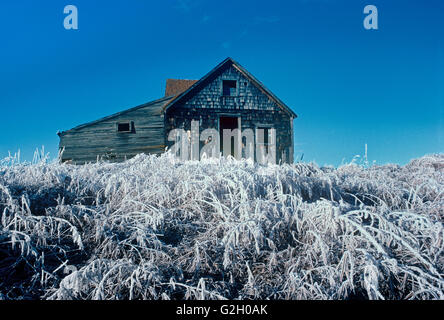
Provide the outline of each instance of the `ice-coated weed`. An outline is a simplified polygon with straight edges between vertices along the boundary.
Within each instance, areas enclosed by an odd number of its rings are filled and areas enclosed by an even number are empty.
[[[32,163],[21,163],[12,156],[0,161],[0,295],[4,299],[444,299],[444,154],[430,155],[412,161],[406,165],[361,166],[353,163],[334,168],[319,168],[316,164],[304,163],[262,166],[249,161],[226,159],[180,162],[167,153],[161,156],[139,155],[123,163],[98,162],[80,166],[50,162],[43,156]]]

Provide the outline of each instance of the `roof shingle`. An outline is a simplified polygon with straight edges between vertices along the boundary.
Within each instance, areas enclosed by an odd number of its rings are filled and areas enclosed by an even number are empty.
[[[171,79],[167,79],[166,84],[165,97],[171,96],[175,96],[184,92],[188,89],[195,83],[199,80],[187,80]]]

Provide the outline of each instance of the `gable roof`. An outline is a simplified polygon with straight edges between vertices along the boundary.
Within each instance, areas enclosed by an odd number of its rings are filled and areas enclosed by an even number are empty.
[[[182,93],[188,89],[195,83],[199,80],[189,80],[183,79],[185,80],[179,79],[167,79],[166,84],[165,97],[170,96],[175,96]]]
[[[258,80],[239,64],[231,58],[228,57],[202,78],[199,80],[189,80],[167,79],[166,96],[162,98],[110,115],[75,127],[71,129],[56,133],[60,136],[64,135],[73,131],[79,130],[103,121],[109,120],[135,110],[145,107],[150,107],[157,110],[160,114],[164,112],[173,105],[181,101],[200,88],[206,80],[212,76],[224,67],[230,64],[250,81],[281,108],[291,116],[297,118],[297,114],[278,98]]]
[[[154,110],[156,110],[159,112],[159,116],[163,112],[165,104],[168,104],[175,96],[169,96],[146,103],[114,114],[101,118],[97,120],[86,123],[75,127],[69,130],[56,133],[60,136],[73,131],[79,130],[103,121],[109,120],[127,113],[133,111],[146,107],[150,107]]]
[[[180,101],[182,101],[188,97],[202,86],[206,80],[212,76],[220,70],[230,64],[257,87],[260,90],[278,105],[282,109],[286,112],[292,117],[297,118],[297,114],[292,110],[251,74],[237,62],[231,58],[228,57],[203,77],[186,90],[174,98],[168,103],[164,107],[164,111]]]

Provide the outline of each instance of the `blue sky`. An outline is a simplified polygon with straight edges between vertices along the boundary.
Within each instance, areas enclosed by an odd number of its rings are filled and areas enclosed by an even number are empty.
[[[162,97],[166,78],[198,79],[228,56],[235,59],[261,81],[299,115],[294,124],[296,157],[304,156],[304,161],[337,165],[363,153],[367,143],[369,160],[382,164],[390,162],[404,164],[413,158],[444,151],[444,46],[444,1],[350,0],[229,1],[179,0],[155,1],[130,0],[124,1],[77,0],[17,0],[0,2],[0,104],[2,119],[0,142],[0,158],[21,149],[22,159],[31,160],[34,150],[43,145],[52,156],[57,155],[58,138],[56,132]],[[69,4],[77,5],[79,12],[79,30],[64,30],[63,25],[63,7]],[[365,30],[363,8],[368,4],[376,5],[379,13],[379,30]]]

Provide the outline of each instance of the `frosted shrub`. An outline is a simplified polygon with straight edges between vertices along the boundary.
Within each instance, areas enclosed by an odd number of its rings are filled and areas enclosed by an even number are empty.
[[[408,165],[360,166],[353,163],[337,168],[320,168],[314,164],[275,165],[263,166],[251,162],[226,159],[180,162],[167,153],[161,156],[139,155],[123,163],[100,162],[79,166],[49,162],[45,156],[33,163],[22,163],[12,156],[0,162],[0,298],[10,299],[444,299],[444,193],[444,155],[431,155],[411,161]]]

